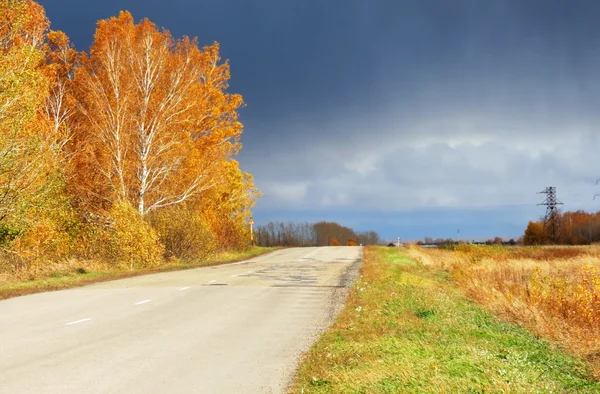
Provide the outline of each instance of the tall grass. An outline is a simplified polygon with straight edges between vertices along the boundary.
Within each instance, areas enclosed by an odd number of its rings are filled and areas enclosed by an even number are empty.
[[[594,364],[596,378],[600,377],[600,246],[566,247],[520,247],[516,248],[460,245],[450,249],[422,249],[412,246],[409,252],[411,256],[426,265],[433,265],[447,270],[455,281],[468,295],[493,312],[521,325],[542,336],[560,344],[574,353],[587,359]]]
[[[318,393],[327,394],[350,393],[557,393],[599,393],[600,384],[589,377],[589,365],[570,355],[512,323],[502,322],[467,298],[454,285],[442,270],[423,267],[408,256],[403,248],[367,247],[360,277],[351,290],[344,308],[335,322],[304,357],[288,393]]]

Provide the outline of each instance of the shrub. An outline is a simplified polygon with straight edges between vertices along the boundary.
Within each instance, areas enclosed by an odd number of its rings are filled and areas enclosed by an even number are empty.
[[[161,263],[164,251],[164,247],[160,242],[158,234],[128,202],[116,202],[110,211],[110,217],[108,231],[108,257],[113,261],[121,263],[125,263],[132,269],[150,267],[156,266]]]
[[[188,209],[184,206],[178,206],[152,213],[149,217],[149,221],[158,234],[161,241],[165,246],[165,258],[176,258],[188,261],[196,261],[205,259],[216,250],[217,244],[214,234],[198,212]]]

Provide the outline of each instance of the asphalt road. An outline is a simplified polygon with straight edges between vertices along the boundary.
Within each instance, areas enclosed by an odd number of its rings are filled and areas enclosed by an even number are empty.
[[[329,324],[343,302],[348,286],[355,277],[362,258],[362,247],[324,247],[286,249],[236,264],[157,274],[102,283],[76,289],[26,296],[0,301],[0,393],[283,393],[292,377],[299,358]]]

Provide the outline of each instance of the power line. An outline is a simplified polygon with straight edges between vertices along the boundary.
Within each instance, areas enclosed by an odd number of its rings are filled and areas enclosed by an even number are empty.
[[[546,212],[544,219],[544,226],[546,230],[546,233],[550,235],[550,239],[552,243],[556,243],[559,228],[558,211],[558,205],[563,205],[563,203],[559,201],[556,195],[556,187],[551,186],[542,191],[537,194],[546,194],[546,198],[544,202],[536,205],[543,205],[547,207]]]

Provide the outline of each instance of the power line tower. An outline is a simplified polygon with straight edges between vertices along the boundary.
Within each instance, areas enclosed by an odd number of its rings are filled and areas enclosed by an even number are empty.
[[[544,202],[536,205],[543,205],[547,206],[546,213],[544,219],[544,227],[546,231],[550,238],[551,243],[556,243],[557,239],[558,232],[560,224],[558,218],[558,205],[563,205],[563,203],[558,200],[556,196],[556,187],[549,186],[543,191],[537,194],[546,194],[546,198]]]

